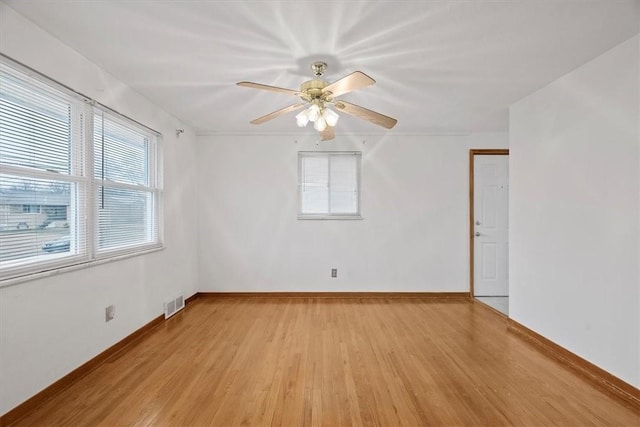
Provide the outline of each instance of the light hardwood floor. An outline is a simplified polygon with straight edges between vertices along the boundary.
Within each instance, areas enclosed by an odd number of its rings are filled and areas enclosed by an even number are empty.
[[[437,300],[425,298],[365,298],[203,297],[153,331],[150,335],[101,366],[21,420],[16,425],[105,426],[235,426],[239,425],[318,426],[374,425],[378,426],[501,425],[640,425],[640,410],[614,397],[531,347],[527,342],[506,331],[506,320],[487,307],[464,300]]]

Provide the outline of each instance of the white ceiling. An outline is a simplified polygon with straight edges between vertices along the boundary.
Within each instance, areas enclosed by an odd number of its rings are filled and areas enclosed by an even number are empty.
[[[311,77],[310,62],[322,59],[330,65],[325,79],[332,81],[359,69],[378,81],[374,86],[345,95],[341,98],[399,119],[394,133],[436,133],[507,130],[509,105],[623,41],[638,33],[639,0],[620,0],[330,1],[132,1],[6,0],[9,5],[41,27],[201,133],[310,132],[296,128],[293,113],[256,127],[248,121],[297,101],[285,95],[235,86],[235,82],[246,80],[295,89]],[[337,133],[386,131],[367,122],[346,115],[338,122]]]

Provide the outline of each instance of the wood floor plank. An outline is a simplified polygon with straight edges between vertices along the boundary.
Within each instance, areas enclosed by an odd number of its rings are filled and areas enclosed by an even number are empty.
[[[640,426],[640,409],[602,390],[506,330],[506,319],[480,305],[461,299],[434,300],[427,298],[303,298],[238,296],[219,298],[201,298],[154,330],[147,337],[99,367],[16,423],[20,426],[206,426],[362,426],[519,425]]]

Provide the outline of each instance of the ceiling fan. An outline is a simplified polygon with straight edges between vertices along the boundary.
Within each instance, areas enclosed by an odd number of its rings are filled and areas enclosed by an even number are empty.
[[[335,138],[334,128],[340,116],[328,106],[332,106],[337,110],[368,121],[374,124],[390,129],[397,123],[396,119],[342,100],[337,100],[336,97],[374,84],[375,80],[362,72],[356,71],[332,83],[327,82],[321,79],[328,65],[323,62],[315,62],[310,66],[315,75],[314,79],[302,83],[299,90],[294,90],[245,81],[240,82],[236,85],[276,92],[298,97],[304,102],[293,104],[253,120],[249,123],[256,124],[261,124],[280,116],[300,109],[304,107],[303,111],[296,115],[297,126],[304,127],[310,122],[314,123],[314,128],[321,133],[321,141],[330,140]]]

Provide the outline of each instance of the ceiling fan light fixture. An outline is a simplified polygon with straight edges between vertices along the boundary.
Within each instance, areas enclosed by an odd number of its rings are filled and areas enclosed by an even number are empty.
[[[309,121],[313,122],[317,121],[321,114],[320,107],[316,104],[312,104],[306,111],[306,115]]]
[[[320,116],[314,123],[314,127],[317,131],[321,132],[325,130],[327,126],[327,123],[324,117]]]
[[[328,126],[334,127],[337,123],[339,116],[336,112],[328,108],[323,109],[322,117]]]
[[[309,121],[308,115],[306,110],[303,110],[303,111],[296,115],[295,118],[296,116],[297,125],[300,127],[305,127]]]

